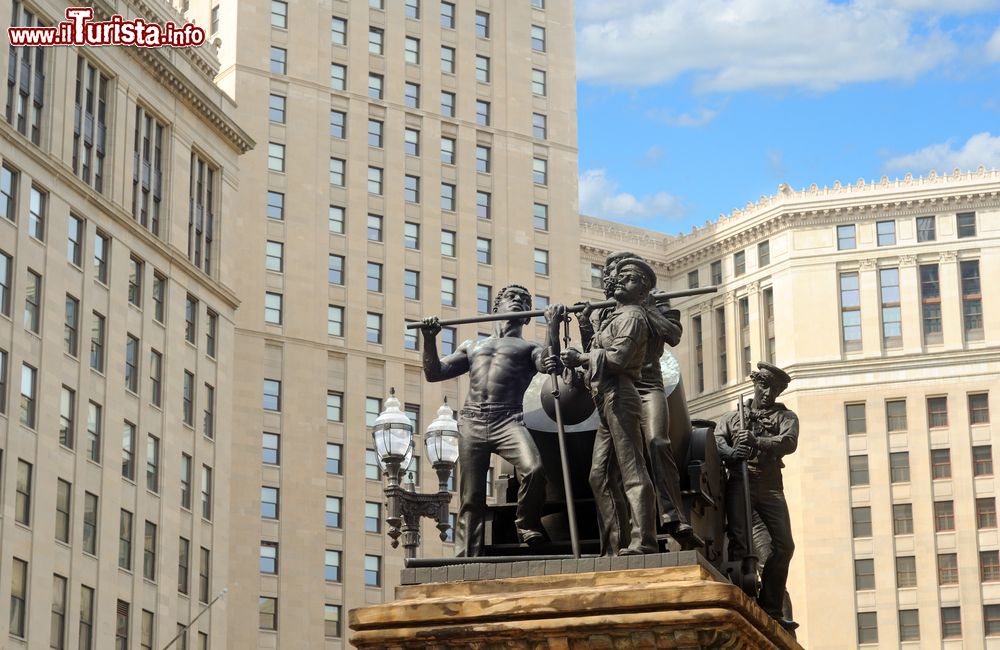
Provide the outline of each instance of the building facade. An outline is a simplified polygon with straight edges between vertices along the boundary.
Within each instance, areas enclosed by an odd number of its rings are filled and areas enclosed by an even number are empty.
[[[652,258],[665,288],[718,285],[717,294],[678,299],[686,332],[675,353],[681,365],[692,416],[717,419],[753,390],[747,375],[758,360],[768,360],[788,370],[794,380],[780,399],[800,416],[799,450],[785,462],[784,481],[797,546],[788,585],[803,647],[1000,647],[1000,571],[993,455],[1000,441],[990,416],[1000,408],[1000,302],[995,284],[1000,274],[1000,172],[979,172],[796,191],[782,187],[778,194],[678,238],[583,217],[580,279],[586,296],[597,297],[600,267],[608,251],[628,248]]]
[[[223,66],[216,82],[238,103],[237,120],[260,145],[241,160],[240,234],[231,251],[242,263],[234,289],[242,302],[236,318],[232,494],[230,564],[229,610],[245,613],[229,620],[231,647],[346,647],[347,609],[390,599],[402,565],[402,549],[392,550],[385,534],[381,476],[372,451],[371,426],[392,386],[412,417],[417,431],[413,473],[423,491],[436,490],[422,436],[445,395],[453,406],[464,401],[465,381],[428,384],[422,378],[419,335],[404,331],[404,321],[437,313],[445,318],[491,311],[494,292],[510,282],[529,287],[539,305],[552,298],[572,302],[579,294],[575,80],[572,2],[523,1],[355,0],[316,4],[263,0],[190,2],[188,17],[210,27]],[[438,343],[446,350],[492,329],[467,325],[443,331]],[[421,552],[429,556],[453,555],[454,550],[427,521]],[[525,334],[540,340],[540,324]]]
[[[3,47],[0,64],[8,72],[2,93],[5,111],[0,123],[0,499],[0,586],[10,614],[0,617],[0,645],[9,648],[162,648],[229,583],[229,492],[230,452],[232,367],[236,297],[231,288],[235,266],[228,244],[237,228],[234,210],[239,156],[254,144],[232,119],[234,104],[212,83],[219,65],[210,49]],[[63,18],[67,2],[13,0],[0,15],[0,28],[54,24]],[[227,647],[224,600],[198,621],[182,640],[191,648]],[[128,0],[115,6],[126,19],[183,20],[168,4]],[[107,18],[98,2],[97,18]]]

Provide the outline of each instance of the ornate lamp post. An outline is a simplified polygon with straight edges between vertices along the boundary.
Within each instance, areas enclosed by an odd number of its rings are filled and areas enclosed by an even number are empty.
[[[413,427],[408,417],[400,410],[400,404],[392,388],[383,410],[377,418],[372,432],[375,450],[387,484],[384,490],[387,500],[387,512],[386,521],[389,526],[388,534],[393,548],[398,548],[400,536],[408,559],[413,558],[420,543],[420,517],[428,517],[436,520],[443,542],[449,529],[448,512],[451,496],[447,488],[448,479],[458,459],[458,428],[446,401],[438,410],[438,417],[429,425],[426,435],[427,455],[438,476],[439,484],[437,494],[418,494],[412,482],[401,485],[401,473],[408,466],[413,453]]]

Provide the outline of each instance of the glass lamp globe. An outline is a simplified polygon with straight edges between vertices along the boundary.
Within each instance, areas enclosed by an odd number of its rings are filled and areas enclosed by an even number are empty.
[[[410,420],[401,409],[393,388],[385,402],[384,409],[376,419],[372,432],[374,447],[381,468],[385,471],[387,466],[393,465],[397,468],[408,466],[412,453],[413,426]]]
[[[453,417],[453,413],[446,400],[437,411],[437,416],[429,425],[426,434],[426,444],[428,457],[432,465],[446,464],[452,466],[457,462],[459,453],[458,446],[459,435],[457,423]]]

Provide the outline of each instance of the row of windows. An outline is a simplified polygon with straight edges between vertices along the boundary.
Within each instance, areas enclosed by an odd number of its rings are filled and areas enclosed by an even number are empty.
[[[882,344],[885,349],[902,347],[902,307],[900,291],[900,270],[896,267],[878,268],[880,318],[882,331]],[[961,260],[959,264],[963,335],[966,341],[982,341],[984,334],[982,295],[979,260]],[[943,340],[943,329],[939,272],[939,264],[922,264],[918,267],[920,292],[921,328],[924,344],[940,344]],[[842,341],[845,352],[862,350],[861,301],[860,273],[856,271],[839,273]]]
[[[369,194],[380,196],[384,195],[384,168],[370,165],[367,169],[367,190]],[[332,156],[329,160],[329,184],[339,187],[346,187],[346,160]],[[440,209],[449,212],[456,212],[457,184],[442,182],[440,186]],[[404,195],[408,203],[421,203],[421,184],[419,175],[404,175]],[[268,167],[271,171],[284,172],[285,146],[281,144],[269,143]],[[532,179],[535,184],[545,186],[548,182],[548,160],[543,158],[533,158]],[[490,193],[477,190],[477,214],[481,212],[487,213],[482,218],[489,218],[491,199]],[[487,156],[485,169],[489,168]]]
[[[912,503],[898,503],[892,505],[893,535],[914,535],[913,512]],[[934,501],[934,532],[953,532],[955,528],[955,517],[954,502],[950,500]],[[976,498],[976,513],[977,529],[996,529],[996,506],[994,497]],[[854,506],[852,510],[852,533],[854,538],[864,538],[872,536],[871,506]],[[993,580],[1000,580],[1000,572],[997,577]]]
[[[931,480],[952,479],[951,450],[946,448],[930,449]],[[890,483],[902,483],[911,481],[909,451],[889,452]],[[992,445],[974,445],[972,450],[973,477],[993,475]],[[869,485],[869,458],[866,454],[849,455],[849,482],[851,486]]]
[[[962,639],[961,607],[957,605],[940,607],[941,638],[946,639]],[[914,609],[897,610],[899,641],[920,641],[920,631],[919,610]],[[859,644],[875,644],[879,642],[877,612],[858,612],[857,617],[857,634]],[[984,636],[1000,636],[1000,605],[983,605]]]
[[[907,399],[886,399],[884,413],[887,432],[907,431],[908,426]],[[966,398],[969,425],[989,424],[990,420],[989,409],[989,393],[984,391],[967,393]],[[941,428],[949,426],[948,407],[948,395],[926,397],[926,419],[928,428]],[[868,429],[867,416],[867,403],[845,403],[845,429],[848,434],[867,433]]]
[[[757,268],[763,268],[770,264],[770,255],[769,240],[757,243]],[[746,250],[741,250],[733,254],[733,267],[734,277],[739,277],[745,274],[747,269],[746,262]],[[716,260],[709,265],[709,286],[717,286],[722,284],[722,260]],[[700,269],[694,269],[688,273],[687,280],[688,288],[698,288],[700,284]],[[591,276],[591,285],[595,288],[601,288],[601,278],[592,271]]]
[[[29,563],[15,556],[12,561],[12,570],[9,623],[9,631],[12,636],[22,639],[28,639],[27,629],[29,602]],[[69,579],[58,574],[53,574],[53,582],[49,636],[50,647],[59,650],[67,648],[68,625]],[[80,650],[89,650],[94,647],[95,607],[95,589],[81,583],[78,637]],[[130,603],[118,599],[115,611],[115,650],[125,650],[130,647],[129,638],[131,632]],[[155,634],[154,613],[147,610],[141,610],[139,646],[142,650],[151,650],[156,647],[154,638]],[[177,633],[180,637],[178,647],[186,649],[189,633],[188,624],[177,623]],[[209,650],[209,637],[206,632],[198,632],[198,650]],[[208,575],[204,576],[206,595]],[[207,595],[201,602],[207,602]]]
[[[277,597],[259,596],[259,630],[278,631],[278,601]],[[342,636],[342,605],[326,603],[324,607],[324,636],[328,638],[336,638]],[[366,581],[370,573],[380,581],[378,575],[381,570],[381,556],[366,556],[365,569]],[[369,562],[368,558],[375,558]]]
[[[101,194],[104,190],[108,132],[114,128],[109,121],[108,98],[113,96],[113,79],[80,53],[77,58],[74,98],[74,124],[71,165],[74,174]],[[164,187],[164,160],[170,160],[165,148],[170,141],[167,125],[140,104],[136,103],[132,153],[133,163],[131,209],[133,219],[159,237],[166,213],[161,201],[167,193]],[[41,114],[45,92],[45,63],[43,47],[12,49],[5,118],[36,145],[40,143]],[[218,215],[216,183],[219,176],[219,167],[192,150],[190,168],[188,255],[194,264],[210,275],[213,271],[213,233]],[[5,165],[0,181],[0,214],[14,222],[16,213],[17,171]],[[38,239],[44,238],[45,189],[32,187],[29,211],[29,233]],[[34,26],[39,24],[38,19],[19,2],[14,2],[12,25]]]
[[[916,588],[918,581],[918,570],[915,556],[896,556],[895,561],[895,585],[897,589]],[[956,553],[937,553],[936,578],[938,586],[959,585],[959,565]],[[876,590],[876,581],[875,560],[871,558],[854,559],[854,571],[855,587],[857,591]],[[980,580],[984,582],[993,582],[1000,581],[1000,551],[990,550],[979,552]]]
[[[918,243],[937,241],[937,217],[932,215],[915,218],[916,235]],[[956,234],[959,239],[975,237],[977,233],[976,212],[965,212],[955,214]],[[891,246],[897,243],[896,233],[897,227],[897,220],[876,221],[876,242],[879,247]],[[838,225],[836,229],[838,250],[852,250],[857,248],[857,233],[855,224]]]

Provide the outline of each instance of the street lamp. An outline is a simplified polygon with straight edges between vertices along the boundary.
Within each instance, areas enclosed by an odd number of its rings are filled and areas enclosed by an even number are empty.
[[[411,480],[401,486],[401,474],[408,466],[413,454],[413,427],[409,419],[401,409],[393,387],[383,409],[376,419],[372,433],[374,445],[379,464],[388,482],[384,490],[387,500],[387,512],[386,521],[389,526],[388,534],[393,548],[398,548],[400,536],[408,558],[413,558],[420,543],[420,517],[436,519],[442,542],[446,540],[449,527],[448,512],[451,496],[447,488],[448,479],[458,459],[458,428],[446,401],[438,410],[438,416],[429,426],[426,435],[427,455],[439,478],[438,492],[433,494],[418,494]]]

